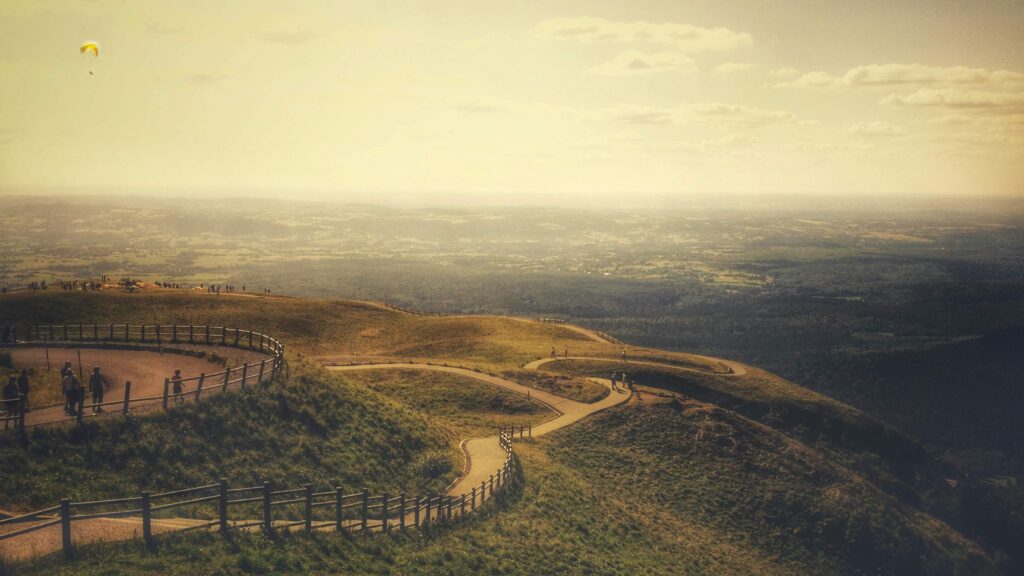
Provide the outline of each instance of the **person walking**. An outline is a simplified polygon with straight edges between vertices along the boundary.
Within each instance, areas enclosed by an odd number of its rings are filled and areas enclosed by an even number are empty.
[[[63,392],[65,399],[65,412],[67,415],[71,415],[72,405],[72,398],[69,394],[67,386],[67,375],[72,372],[72,364],[70,361],[66,361],[60,372]]]
[[[174,395],[175,404],[180,404],[184,402],[183,393],[183,383],[180,369],[176,369],[174,374],[171,379],[172,383],[172,388]]]
[[[625,362],[623,363],[628,362],[625,349],[622,352],[622,361]]]
[[[553,346],[551,347],[550,356],[553,360],[554,359],[557,357],[555,347]]]
[[[94,367],[93,372],[90,377],[89,382],[89,387],[92,397],[92,413],[100,413],[104,412],[102,405],[104,396],[104,392],[109,386],[105,378],[100,372],[100,367]]]
[[[63,380],[63,385],[66,395],[69,399],[70,403],[69,416],[76,416],[80,414],[84,411],[84,390],[81,382],[72,370],[69,370]]]
[[[28,400],[30,387],[28,373],[26,369],[22,369],[18,378],[17,385],[20,393],[24,399],[24,410],[27,412],[29,408]]]
[[[3,388],[2,393],[5,411],[8,418],[4,420],[5,428],[6,431],[12,423],[17,427],[17,418],[19,411],[20,398],[18,389],[16,376],[11,375],[7,383]]]
[[[617,382],[617,378],[618,376],[616,372],[612,372],[610,380],[611,380],[611,388],[613,391],[617,391],[616,382]]]

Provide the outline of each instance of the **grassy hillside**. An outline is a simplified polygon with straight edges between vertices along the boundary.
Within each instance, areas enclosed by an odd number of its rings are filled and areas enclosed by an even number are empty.
[[[253,573],[302,574],[313,572],[376,574],[742,574],[782,575],[871,573],[886,574],[994,574],[991,562],[978,548],[942,524],[908,508],[817,454],[734,414],[701,403],[675,401],[619,407],[547,437],[517,444],[526,480],[524,488],[499,499],[496,509],[429,537],[413,531],[406,536],[358,538],[322,533],[313,538],[240,535],[231,540],[199,534],[170,537],[155,556],[135,543],[88,547],[73,568],[51,558],[26,568],[25,574],[131,574],[145,572],[241,574]]]
[[[80,564],[69,568],[50,558],[26,567],[28,573],[250,572],[485,573],[988,574],[996,562],[1012,572],[1019,541],[1012,535],[996,541],[992,529],[1013,516],[999,511],[985,491],[959,493],[947,484],[929,455],[905,435],[851,407],[756,369],[740,377],[630,365],[616,366],[641,382],[648,400],[613,409],[545,438],[528,441],[519,448],[527,481],[521,493],[501,498],[501,514],[487,514],[425,540],[420,534],[395,539],[334,537],[289,538],[271,547],[260,536],[240,535],[231,543],[205,534],[170,538],[156,557],[129,543],[112,545],[125,560],[113,568],[100,557],[105,546],[88,547]],[[36,431],[27,453],[12,444],[0,445],[1,453],[26,469],[0,478],[18,503],[52,502],[59,470],[68,464],[80,497],[204,482],[232,468],[232,480],[255,481],[259,476],[395,490],[438,489],[458,469],[457,440],[500,423],[543,417],[533,404],[461,378],[418,372],[343,373],[332,377],[312,364],[317,359],[444,360],[504,373],[528,384],[586,399],[586,375],[607,375],[610,362],[570,362],[545,365],[554,372],[525,378],[522,365],[565,345],[577,356],[618,357],[623,347],[597,343],[565,327],[505,318],[409,316],[362,303],[160,292],[135,294],[93,293],[15,294],[0,298],[0,314],[19,322],[169,322],[247,326],[278,336],[290,350],[293,374],[260,394],[254,391],[148,418],[144,425],[112,419],[95,424],[98,442],[85,449],[75,428]],[[692,355],[629,347],[630,358],[647,358],[722,372],[722,363]],[[416,463],[439,458],[452,463],[447,474],[427,477]],[[77,456],[65,464],[69,443]]]
[[[3,508],[32,509],[48,506],[63,497],[85,500],[134,495],[141,490],[159,491],[205,484],[225,476],[235,485],[253,485],[266,478],[291,487],[311,482],[324,489],[335,486],[415,491],[443,489],[462,468],[462,456],[457,447],[458,438],[424,416],[340,376],[333,376],[301,360],[292,362],[292,376],[263,387],[208,398],[199,404],[189,404],[172,411],[128,419],[116,417],[87,420],[81,427],[69,426],[30,429],[28,445],[23,447],[17,434],[0,434],[0,483],[3,487]],[[448,460],[447,472],[440,476],[424,475],[413,464],[431,456]]]

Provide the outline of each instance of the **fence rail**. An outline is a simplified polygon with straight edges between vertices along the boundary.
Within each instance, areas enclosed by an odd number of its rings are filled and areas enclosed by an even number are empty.
[[[0,343],[14,345],[92,345],[99,346],[124,345],[167,346],[184,345],[205,345],[215,347],[228,347],[266,354],[268,358],[215,372],[180,378],[182,392],[174,392],[172,378],[164,379],[162,394],[132,397],[131,381],[126,381],[123,397],[89,405],[95,408],[118,408],[123,415],[128,416],[134,407],[159,405],[166,410],[173,404],[200,400],[202,396],[232,388],[244,389],[248,386],[262,384],[273,380],[284,366],[284,347],[277,339],[265,334],[246,329],[207,325],[146,325],[93,323],[83,324],[8,326],[0,326]],[[5,431],[12,422],[15,428],[24,432],[26,425],[24,397],[16,413],[1,417]],[[61,421],[76,419],[80,422],[84,419],[84,410],[79,410],[77,414]]]
[[[384,301],[384,306],[389,309],[413,315],[422,316],[449,316],[450,314],[442,312],[435,312],[418,310],[407,308],[390,303]]]
[[[498,436],[499,444],[506,454],[503,464],[478,486],[473,486],[460,495],[371,493],[368,489],[346,494],[342,487],[317,492],[312,484],[291,488],[277,488],[271,480],[255,486],[231,487],[227,479],[220,479],[217,483],[154,494],[143,492],[136,496],[78,503],[64,498],[59,505],[0,520],[0,528],[34,522],[31,526],[0,534],[0,541],[60,525],[63,554],[73,560],[75,551],[73,526],[75,522],[112,518],[135,518],[141,523],[142,537],[150,547],[156,546],[153,527],[161,518],[153,514],[189,507],[190,516],[197,519],[197,524],[176,530],[180,532],[215,528],[222,533],[259,527],[268,534],[301,526],[306,531],[325,529],[355,533],[405,531],[409,529],[429,530],[455,522],[474,512],[483,504],[522,480],[513,448],[513,440],[516,429],[500,429]],[[155,499],[183,498],[165,504],[153,505]],[[260,492],[254,497],[231,498],[235,495]],[[519,427],[519,437],[523,437],[525,427]],[[203,496],[194,495],[205,491],[214,492]],[[107,508],[97,511],[82,512],[86,509]]]

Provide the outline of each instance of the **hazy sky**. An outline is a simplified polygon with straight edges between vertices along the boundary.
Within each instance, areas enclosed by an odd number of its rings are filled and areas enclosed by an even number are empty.
[[[393,194],[429,198],[450,192],[490,195],[517,193],[588,199],[606,195],[772,193],[1024,196],[1024,2],[919,0],[575,1],[458,2],[316,1],[10,1],[0,2],[0,188],[9,193],[72,187],[118,191],[164,189],[180,191],[372,200]],[[100,43],[99,59],[78,52],[86,39]]]

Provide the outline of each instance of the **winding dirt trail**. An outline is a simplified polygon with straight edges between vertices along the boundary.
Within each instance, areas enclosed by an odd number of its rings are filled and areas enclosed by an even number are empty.
[[[463,368],[413,363],[383,363],[346,366],[325,366],[328,370],[340,372],[345,371],[376,370],[386,369],[427,370],[455,374],[521,394],[547,406],[556,412],[557,416],[532,427],[532,436],[539,436],[572,424],[594,413],[620,404],[628,400],[629,394],[619,391],[612,391],[600,401],[590,404],[578,402],[517,383],[513,381]],[[463,445],[467,455],[468,465],[463,475],[449,488],[448,495],[460,495],[489,478],[504,462],[506,455],[500,446],[498,435],[467,439]],[[601,383],[611,389],[611,381],[602,379],[592,379]]]

